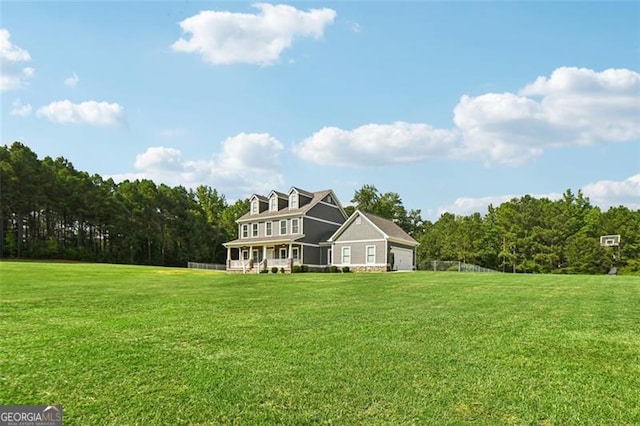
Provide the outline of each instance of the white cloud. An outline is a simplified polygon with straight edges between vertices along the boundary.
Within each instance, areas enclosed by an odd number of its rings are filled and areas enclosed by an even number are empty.
[[[32,106],[29,104],[22,104],[21,99],[17,99],[13,101],[11,115],[23,117],[29,116],[31,114],[32,110]]]
[[[640,88],[640,74],[626,69],[611,69],[600,72],[586,69],[570,68],[558,68],[548,77],[540,77],[533,83],[524,87],[518,94],[488,94],[473,98],[464,95],[454,112],[454,122],[463,132],[467,154],[477,157],[484,156],[485,161],[519,164],[543,153],[544,149],[551,147],[632,141],[640,138],[640,104],[637,99]]]
[[[27,62],[31,60],[29,52],[13,44],[10,40],[10,32],[4,28],[0,28],[0,91],[20,90],[26,83],[28,79],[34,75],[35,69],[31,67],[22,67],[19,63]]]
[[[594,204],[604,208],[615,206],[623,205],[635,210],[640,208],[640,174],[636,174],[623,181],[616,181],[604,180],[591,183],[583,187],[583,192],[590,200]]]
[[[324,128],[294,146],[294,150],[302,159],[325,165],[357,165],[361,166],[416,162],[431,158],[470,159],[491,163],[519,165],[543,154],[546,149],[562,146],[599,144],[634,141],[640,139],[640,104],[638,96],[640,89],[640,73],[624,69],[611,69],[600,72],[575,68],[558,68],[548,77],[540,77],[517,93],[489,93],[474,97],[463,95],[454,109],[454,126],[449,129],[436,129],[424,123],[371,124],[348,130],[332,127]]]
[[[79,80],[79,78],[75,72],[73,72],[72,76],[69,77],[64,80],[64,84],[68,87],[74,87],[78,84]]]
[[[327,8],[304,11],[288,5],[275,5],[264,3],[257,3],[252,6],[260,11],[256,14],[235,13],[226,11],[203,11],[180,22],[180,26],[185,34],[191,34],[190,39],[180,38],[170,46],[176,51],[200,54],[203,61],[213,64],[224,64],[243,63],[263,65],[269,65],[277,62],[283,51],[291,46],[295,37],[310,37],[316,39],[322,38],[326,26],[332,23],[336,16],[336,11]]]
[[[440,156],[445,156],[456,148],[456,136],[454,132],[445,130],[435,129],[426,124],[417,124],[402,122],[396,122],[392,124],[368,124],[352,130],[344,130],[334,127],[325,127],[300,143],[294,146],[294,151],[303,159],[324,165],[350,165],[371,166],[398,163],[407,163]]]
[[[591,204],[599,207],[605,210],[613,206],[623,205],[633,210],[640,209],[640,174],[636,174],[622,181],[603,180],[587,184],[581,188],[583,195],[589,198]],[[480,197],[475,198],[471,197],[459,197],[451,204],[439,207],[436,212],[436,218],[446,211],[457,215],[468,215],[478,212],[485,215],[490,204],[497,206],[514,198],[520,198],[525,194],[511,194],[509,195],[500,195]],[[557,200],[562,198],[563,194],[559,193],[551,193],[547,194],[537,194],[532,196],[536,198],[547,198],[551,200]]]
[[[59,123],[86,124],[100,126],[116,126],[124,123],[124,114],[123,109],[119,104],[114,103],[91,101],[86,101],[78,104],[74,104],[67,100],[53,102],[38,109],[37,116],[46,118],[51,121]]]
[[[207,160],[186,160],[179,149],[164,147],[152,147],[137,156],[134,166],[138,172],[111,176],[117,181],[147,178],[173,186],[180,185],[193,188],[201,184],[209,185],[217,188],[231,197],[244,197],[256,191],[267,191],[282,184],[283,178],[280,169],[280,156],[283,146],[278,140],[268,134],[248,134],[242,133],[221,142],[221,151]]]

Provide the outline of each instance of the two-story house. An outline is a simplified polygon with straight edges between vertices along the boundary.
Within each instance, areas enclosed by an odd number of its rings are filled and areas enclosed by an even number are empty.
[[[312,268],[325,266],[331,264],[331,245],[328,241],[347,219],[346,213],[332,190],[309,192],[293,186],[287,193],[272,191],[265,197],[255,193],[250,199],[250,211],[237,220],[239,238],[224,244],[227,249],[227,272],[255,272],[278,267],[290,272],[294,265],[307,265]]]

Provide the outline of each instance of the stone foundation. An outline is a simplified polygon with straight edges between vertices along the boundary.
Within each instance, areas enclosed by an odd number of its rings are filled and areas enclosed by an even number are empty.
[[[350,268],[350,272],[358,273],[359,272],[369,272],[367,273],[376,272],[387,272],[387,266],[351,266]]]

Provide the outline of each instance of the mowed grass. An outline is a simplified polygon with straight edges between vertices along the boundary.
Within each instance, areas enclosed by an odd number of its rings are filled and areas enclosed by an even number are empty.
[[[640,281],[639,277],[524,275],[444,273],[241,275],[179,269],[106,265],[0,262],[0,404],[63,404],[65,424],[445,424],[640,425]]]

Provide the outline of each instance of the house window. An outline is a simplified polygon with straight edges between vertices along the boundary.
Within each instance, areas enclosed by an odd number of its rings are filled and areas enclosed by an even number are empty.
[[[347,246],[342,248],[342,264],[348,265],[351,261],[351,247]]]
[[[293,247],[292,250],[292,258],[297,260],[298,258],[299,260],[299,248],[297,247]]]
[[[330,248],[328,249],[327,258],[327,264],[330,265],[332,264],[332,249]]]
[[[277,211],[278,209],[278,200],[275,196],[270,199],[270,211]]]
[[[258,202],[257,200],[253,200],[251,204],[251,213],[253,214],[257,214],[258,212]]]
[[[247,250],[243,250],[242,253],[242,259],[245,260],[249,260],[249,251]]]
[[[371,264],[375,263],[376,253],[375,254],[376,247],[372,245],[368,246],[366,246],[366,263]]]
[[[299,232],[299,219],[292,219],[291,222],[291,233],[294,234],[298,234]]]
[[[357,216],[355,220],[355,224],[358,225],[360,225],[362,221],[361,218],[361,216]]]
[[[253,224],[252,225],[252,237],[257,237],[258,235],[258,225],[259,224],[255,223]]]
[[[265,235],[268,236],[272,236],[272,222],[266,222],[265,225]]]
[[[287,249],[285,248],[281,248],[280,251],[280,259],[286,259],[287,257]]]
[[[247,238],[248,236],[248,225],[244,224],[243,226],[242,224],[242,238]]]
[[[298,208],[298,194],[296,193],[294,193],[290,195],[289,200],[289,207],[290,209],[294,209]]]
[[[281,220],[280,223],[280,235],[286,235],[287,233],[287,221],[285,220]]]

